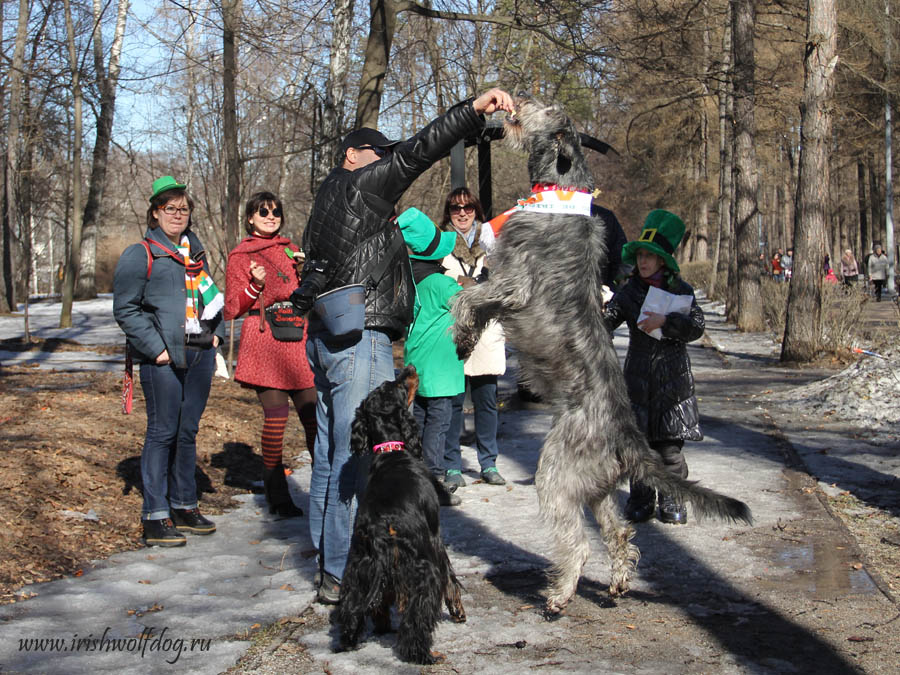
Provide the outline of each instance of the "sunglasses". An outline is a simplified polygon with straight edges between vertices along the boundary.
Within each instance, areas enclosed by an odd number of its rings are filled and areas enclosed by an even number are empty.
[[[374,146],[360,146],[356,148],[359,150],[372,150],[380,159],[388,155],[390,151],[385,148]]]
[[[264,206],[258,208],[258,213],[260,217],[264,218],[268,217],[269,213],[270,213],[269,209]],[[275,207],[271,212],[275,218],[282,218],[282,211],[281,207]]]
[[[454,214],[463,213],[461,212],[470,213],[474,213],[475,209],[473,204],[460,205],[458,204],[454,204],[449,206],[449,212]]]

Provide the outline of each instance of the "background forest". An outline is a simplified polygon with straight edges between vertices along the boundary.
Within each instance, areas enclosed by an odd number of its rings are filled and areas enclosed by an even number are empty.
[[[299,240],[317,185],[335,163],[336,143],[356,125],[376,126],[390,137],[407,138],[451,105],[495,85],[561,103],[584,132],[614,148],[605,154],[588,149],[602,204],[614,210],[631,238],[652,208],[666,208],[682,215],[689,229],[681,254],[683,262],[712,261],[708,293],[724,296],[740,329],[753,330],[763,324],[757,257],[794,246],[797,253],[785,327],[785,349],[793,359],[811,356],[821,333],[821,262],[850,247],[860,261],[876,241],[894,255],[890,148],[891,112],[898,90],[897,67],[900,3],[892,0],[831,0],[556,0],[313,1],[304,0],[2,0],[1,115],[4,123],[0,311],[7,311],[29,295],[63,293],[63,326],[71,300],[110,290],[112,269],[123,248],[142,237],[150,182],[167,173],[187,182],[198,206],[193,220],[201,238],[213,251],[214,276],[222,283],[226,253],[244,236],[238,209],[258,188],[278,192],[286,203],[288,236]],[[530,192],[523,157],[493,144],[492,193],[495,213]],[[437,217],[450,184],[450,162],[442,161],[416,183],[401,202]],[[467,183],[478,186],[478,144],[466,148]]]

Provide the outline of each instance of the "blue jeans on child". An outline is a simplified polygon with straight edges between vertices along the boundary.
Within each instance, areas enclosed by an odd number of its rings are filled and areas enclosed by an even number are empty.
[[[474,416],[476,444],[479,465],[482,472],[495,466],[499,450],[497,442],[498,419],[497,406],[497,375],[484,375],[482,376],[467,376],[474,408]],[[461,460],[460,439],[463,427],[463,407],[465,396],[464,392],[453,399],[451,420],[445,443],[444,460],[447,470],[462,470]]]
[[[160,365],[145,363],[140,366],[140,380],[146,404],[147,428],[141,459],[141,472],[143,487],[142,520],[158,520],[170,517],[170,508],[189,509],[198,507],[195,475],[196,467],[196,438],[200,419],[206,407],[215,365],[215,349],[185,348],[187,368],[177,368],[170,364]]]
[[[367,481],[368,459],[352,457],[350,450],[350,429],[357,407],[368,394],[384,381],[394,379],[393,353],[390,338],[381,331],[364,330],[359,341],[336,340],[329,333],[315,330],[314,320],[310,325],[306,348],[317,392],[317,433],[315,445],[315,458],[309,488],[309,517],[312,542],[318,552],[320,568],[338,579],[342,578],[348,555],[358,501]]]
[[[425,397],[416,395],[413,405],[413,414],[422,434],[423,458],[427,467],[432,474],[440,478],[445,477],[446,469],[444,463],[444,449],[451,418],[451,408],[454,397]]]

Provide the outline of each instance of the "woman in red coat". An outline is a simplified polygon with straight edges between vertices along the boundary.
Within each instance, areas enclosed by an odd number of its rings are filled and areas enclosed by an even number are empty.
[[[289,297],[298,284],[295,264],[302,261],[298,247],[278,234],[285,222],[281,201],[271,192],[258,192],[248,200],[245,210],[245,228],[249,235],[229,255],[226,274],[226,295],[224,315],[227,320],[248,314],[243,323],[235,379],[245,387],[255,390],[262,405],[264,416],[261,441],[264,468],[263,481],[270,512],[285,517],[301,516],[304,512],[293,504],[288,489],[282,457],[284,431],[289,413],[289,399],[293,401],[305,433],[307,445],[312,456],[316,431],[316,392],[306,354],[306,321],[294,316]],[[266,317],[266,307],[270,316],[277,315],[282,326],[275,335],[272,324]]]

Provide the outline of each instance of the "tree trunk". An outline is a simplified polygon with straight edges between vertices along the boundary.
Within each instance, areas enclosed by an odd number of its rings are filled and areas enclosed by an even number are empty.
[[[377,128],[380,106],[391,47],[396,29],[397,9],[394,0],[370,0],[371,15],[369,32],[365,52],[365,59],[360,81],[355,128],[366,127]]]
[[[784,338],[781,357],[782,361],[808,361],[814,358],[820,346],[822,315],[822,246],[825,239],[825,212],[829,182],[829,164],[828,149],[831,142],[831,109],[834,86],[834,70],[837,63],[836,46],[836,14],[834,0],[808,0],[807,39],[804,62],[805,82],[801,109],[801,145],[794,272],[790,286]]]
[[[735,0],[732,20],[734,53],[735,142],[734,170],[735,182],[735,228],[737,260],[737,305],[736,320],[737,328],[742,331],[762,331],[765,327],[761,300],[759,270],[757,263],[759,246],[758,174],[754,142],[756,131],[754,110],[755,100],[755,66],[754,43],[755,10],[753,0]]]
[[[100,89],[100,112],[97,123],[90,180],[82,221],[82,255],[75,296],[79,299],[96,298],[96,264],[99,223],[102,216],[101,208],[106,184],[109,150],[112,134],[119,69],[119,59],[123,43],[129,0],[119,0],[115,33],[110,53],[108,69],[104,68],[101,28],[102,6],[100,0],[93,0],[94,32],[93,38],[95,67]]]
[[[16,236],[16,226],[19,220],[19,211],[16,196],[16,188],[18,180],[18,147],[20,132],[20,119],[24,54],[30,11],[30,3],[26,0],[19,0],[17,31],[12,63],[9,73],[9,118],[7,130],[7,151],[5,160],[4,183],[4,202],[2,244],[2,278],[0,284],[0,311],[7,312],[16,309],[15,266],[16,257],[14,248]]]
[[[82,128],[82,96],[75,42],[70,0],[64,0],[65,17],[70,65],[72,73],[73,121],[72,183],[73,187],[72,198],[72,237],[71,246],[68,252],[62,294],[62,303],[59,328],[68,328],[72,326],[72,307],[74,295],[75,282],[81,257],[82,222],[81,199],[81,168]]]
[[[869,198],[871,206],[872,218],[869,224],[869,238],[870,244],[873,248],[876,242],[880,242],[881,238],[878,231],[880,224],[885,222],[884,209],[884,203],[877,171],[875,165],[875,159],[873,154],[869,152],[868,157],[869,183],[870,187],[869,192]]]
[[[354,0],[336,0],[332,10],[332,40],[329,67],[329,77],[326,87],[326,94],[322,114],[322,143],[319,155],[320,159],[314,168],[313,193],[318,189],[318,185],[332,167],[339,163],[337,158],[344,129],[346,88],[351,59],[351,32]]]
[[[869,252],[870,243],[868,223],[868,214],[866,196],[866,170],[865,165],[860,159],[857,163],[858,216],[859,228],[859,249],[854,253],[861,265],[864,257]]]
[[[717,205],[717,228],[713,258],[713,267],[709,292],[711,298],[717,297],[716,293],[718,288],[728,289],[728,278],[730,256],[729,250],[731,235],[732,211],[732,126],[733,120],[729,103],[731,99],[727,77],[721,75],[717,89],[719,124],[719,193]],[[729,20],[726,24],[722,40],[722,73],[727,72],[731,62],[731,26]]]
[[[240,176],[241,168],[240,163],[236,109],[237,43],[242,5],[241,0],[225,0],[222,4],[223,26],[223,137],[226,165],[226,181],[225,200],[222,211],[223,227],[226,234],[226,250],[230,251],[236,246],[240,238]]]

